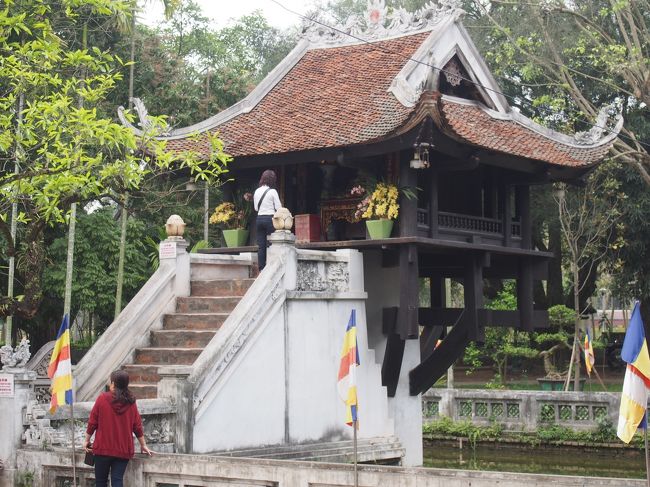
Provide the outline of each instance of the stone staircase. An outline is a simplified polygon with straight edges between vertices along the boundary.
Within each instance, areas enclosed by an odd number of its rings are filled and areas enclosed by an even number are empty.
[[[134,363],[122,366],[130,375],[130,389],[138,399],[157,398],[157,385],[160,379],[157,370],[160,365],[191,365],[214,336],[253,282],[253,278],[240,278],[234,278],[191,281],[191,293],[189,297],[176,298],[176,313],[164,315],[162,329],[150,332],[149,347],[136,349]]]
[[[352,440],[337,441],[316,443],[309,443],[294,445],[233,450],[216,453],[220,456],[275,459],[316,461],[340,463],[341,462],[353,462],[354,445]],[[357,457],[359,462],[366,463],[379,463],[388,464],[399,463],[405,452],[404,448],[395,436],[380,437],[359,439],[357,443]]]

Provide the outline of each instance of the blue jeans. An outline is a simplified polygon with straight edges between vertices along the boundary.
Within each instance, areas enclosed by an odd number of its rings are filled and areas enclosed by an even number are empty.
[[[108,487],[108,477],[110,471],[111,487],[123,487],[123,477],[129,460],[120,458],[95,455],[95,487]]]
[[[258,264],[260,272],[266,265],[267,245],[267,236],[274,232],[274,228],[272,222],[272,215],[258,215],[256,221],[256,222],[258,253]]]

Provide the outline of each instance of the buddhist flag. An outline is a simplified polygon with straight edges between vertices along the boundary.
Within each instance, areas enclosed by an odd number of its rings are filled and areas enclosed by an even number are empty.
[[[53,414],[59,406],[73,403],[72,378],[70,346],[69,316],[65,314],[62,323],[58,332],[48,368],[48,376],[51,380],[51,398],[50,413]]]
[[[589,376],[593,368],[595,362],[595,358],[592,344],[588,328],[586,331],[584,343],[584,349],[585,361],[586,369]]]
[[[639,303],[636,302],[624,340],[621,357],[627,364],[621,399],[617,436],[626,443],[630,442],[638,428],[646,428],[647,423],[646,416],[646,410],[648,395],[648,387],[650,387],[650,358],[648,354],[648,347],[645,335],[643,322],[640,311]]]
[[[360,365],[358,349],[357,345],[356,310],[352,310],[349,321],[347,326],[342,348],[338,378],[338,389],[339,395],[346,405],[346,423],[351,426],[357,424],[358,416],[358,406],[356,376],[356,369]]]

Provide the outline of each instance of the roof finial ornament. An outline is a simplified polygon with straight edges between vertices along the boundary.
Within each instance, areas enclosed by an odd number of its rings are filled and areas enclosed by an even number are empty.
[[[598,143],[606,133],[618,133],[622,127],[623,119],[620,107],[615,103],[611,103],[611,104],[601,107],[597,116],[595,123],[591,129],[587,131],[574,133],[574,138],[577,143],[581,145],[590,145]],[[615,122],[615,126],[611,130],[607,127],[610,116]]]
[[[359,38],[365,40],[375,40],[397,35],[429,29],[447,18],[459,18],[463,13],[460,0],[445,0],[431,1],[418,11],[410,12],[402,8],[393,9],[390,13],[385,0],[368,0],[367,10],[363,16],[350,16],[344,24],[339,24],[329,27],[320,22],[318,18],[306,19],[303,24],[303,37],[315,44],[341,44],[355,42]]]

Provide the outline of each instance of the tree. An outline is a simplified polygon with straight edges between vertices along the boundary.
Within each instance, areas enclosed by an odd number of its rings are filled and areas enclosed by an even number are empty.
[[[85,203],[138,187],[156,174],[181,168],[204,180],[216,180],[222,174],[229,159],[217,138],[212,140],[212,151],[208,161],[201,161],[195,153],[172,154],[166,151],[164,144],[153,137],[165,122],[153,117],[146,121],[145,136],[138,138],[127,128],[101,116],[98,107],[114,87],[119,77],[120,60],[107,51],[76,48],[71,35],[80,33],[80,20],[85,14],[103,18],[129,11],[129,2],[106,0],[63,0],[46,3],[35,0],[18,2],[8,1],[4,10],[0,10],[0,98],[0,157],[3,161],[0,177],[0,232],[5,240],[7,256],[18,255],[18,269],[23,285],[22,296],[15,298],[5,296],[0,298],[0,316],[14,315],[29,318],[35,315],[42,297],[41,276],[45,260],[44,230],[49,225],[66,221],[69,208],[73,202]],[[18,220],[23,226],[19,233],[19,245],[11,236],[8,216],[15,201],[19,208]],[[25,101],[20,113],[18,102],[22,94]],[[83,101],[83,108],[77,103],[79,96]]]
[[[580,372],[580,320],[585,311],[583,303],[580,299],[581,291],[594,275],[597,267],[608,251],[613,240],[615,224],[619,217],[618,204],[618,184],[616,180],[600,177],[602,172],[597,171],[588,180],[587,185],[583,188],[567,188],[565,184],[559,183],[557,201],[559,208],[559,220],[567,254],[572,282],[574,318],[574,336],[571,362],[574,368],[574,390],[579,390]],[[595,198],[593,194],[599,194],[600,198]],[[565,388],[568,389],[569,377]]]
[[[581,0],[573,2],[554,0],[539,2],[496,1],[476,3],[493,29],[486,40],[484,52],[497,75],[509,81],[504,84],[506,91],[520,100],[522,111],[557,129],[571,131],[592,129],[600,107],[614,104],[623,113],[625,124],[611,154],[614,163],[608,169],[609,175],[624,182],[619,189],[623,197],[620,205],[622,218],[617,227],[617,252],[606,255],[609,269],[614,271],[618,289],[640,298],[642,312],[650,326],[650,304],[649,255],[644,245],[636,245],[637,239],[650,234],[650,221],[637,216],[646,196],[650,179],[648,103],[650,95],[650,3],[646,0]]]

